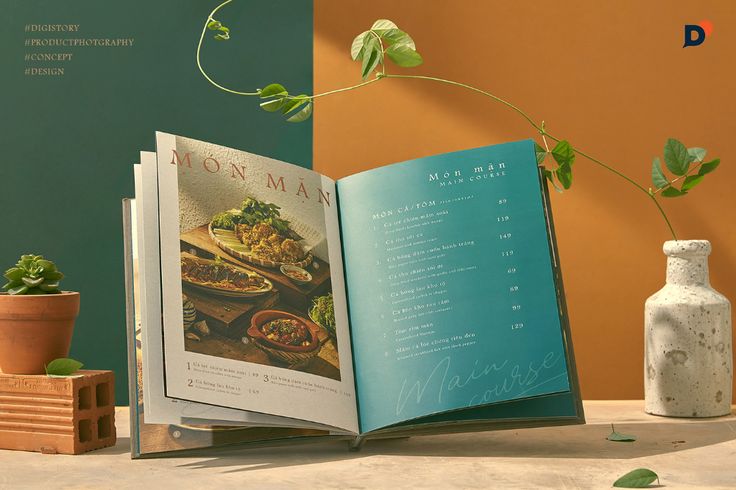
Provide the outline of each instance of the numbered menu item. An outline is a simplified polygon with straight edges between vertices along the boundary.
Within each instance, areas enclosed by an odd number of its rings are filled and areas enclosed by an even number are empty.
[[[335,181],[306,169],[249,153],[158,132],[156,158],[144,164],[143,179],[156,179],[157,185],[137,185],[138,229],[158,228],[149,242],[138,232],[134,246],[146,253],[139,289],[150,292],[160,279],[160,295],[145,294],[140,330],[154,350],[145,355],[152,366],[146,376],[137,376],[146,366],[131,363],[134,379],[148,379],[152,389],[143,391],[155,414],[151,421],[214,427],[212,417],[182,417],[176,403],[222,407],[216,427],[249,427],[230,442],[263,441],[278,437],[347,438],[355,442],[373,438],[522,426],[579,423],[583,420],[545,183],[537,167],[533,144],[530,140],[434,156],[387,166]],[[158,436],[159,447],[138,454],[157,454],[177,449],[175,441]],[[145,432],[145,408],[141,403],[136,421],[139,436]],[[214,445],[213,440],[198,439],[194,447]],[[273,433],[252,432],[267,426]]]

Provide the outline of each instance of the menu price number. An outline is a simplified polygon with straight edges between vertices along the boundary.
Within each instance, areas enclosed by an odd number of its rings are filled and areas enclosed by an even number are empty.
[[[524,327],[524,323],[522,322],[516,322],[511,324],[511,328],[512,330],[516,330],[520,329]]]

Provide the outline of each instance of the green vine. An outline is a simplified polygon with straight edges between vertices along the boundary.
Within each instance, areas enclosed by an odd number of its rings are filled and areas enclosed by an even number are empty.
[[[541,137],[544,147],[536,144],[537,163],[541,166],[549,154],[557,165],[552,169],[544,167],[544,175],[558,192],[571,188],[573,178],[572,168],[577,156],[587,159],[631,184],[651,200],[664,220],[674,240],[678,238],[667,215],[657,199],[658,194],[667,198],[684,196],[720,164],[720,159],[704,161],[706,150],[697,147],[688,148],[675,138],[668,139],[664,148],[664,161],[668,170],[674,175],[667,179],[662,169],[659,157],[654,158],[651,171],[653,187],[645,187],[618,170],[576,147],[571,146],[569,142],[550,134],[546,129],[544,121],[538,123],[522,109],[497,95],[467,84],[432,76],[404,74],[389,74],[386,69],[386,57],[401,68],[409,68],[421,65],[424,58],[417,52],[414,40],[390,20],[382,19],[376,21],[370,29],[357,35],[353,41],[350,51],[352,59],[361,63],[362,83],[317,94],[291,95],[283,85],[274,83],[253,92],[238,91],[223,86],[214,81],[203,68],[201,61],[201,50],[207,31],[215,31],[214,40],[225,41],[230,38],[230,30],[215,18],[215,14],[233,0],[226,0],[212,11],[205,22],[197,47],[196,56],[197,65],[204,78],[216,88],[235,95],[259,97],[262,101],[259,106],[266,111],[288,116],[286,122],[303,122],[312,116],[314,100],[318,98],[355,90],[386,79],[411,79],[429,81],[453,86],[474,92],[500,103],[524,118]],[[550,149],[548,139],[556,144]],[[674,185],[682,180],[680,189]]]

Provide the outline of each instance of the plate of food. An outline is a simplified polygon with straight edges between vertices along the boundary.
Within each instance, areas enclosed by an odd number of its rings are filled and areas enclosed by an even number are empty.
[[[306,270],[300,267],[293,265],[280,265],[280,271],[291,280],[295,283],[301,285],[307,284],[312,281],[312,275]]]
[[[312,321],[326,330],[331,337],[336,338],[336,325],[333,296],[331,292],[328,295],[319,296],[314,298],[312,306],[309,311],[309,316]]]
[[[292,223],[281,216],[280,207],[272,203],[265,203],[249,197],[242,204],[241,208],[222,212],[214,216],[208,227],[209,234],[218,247],[235,257],[254,264],[276,269],[282,265],[292,265],[304,268],[313,262],[313,255],[305,246],[304,239],[295,231]]]
[[[232,297],[249,297],[261,295],[269,292],[274,288],[269,280],[256,272],[224,262],[221,258],[217,257],[213,260],[201,258],[187,253],[181,253],[181,269],[182,281],[196,289],[223,296]]]
[[[256,345],[277,361],[281,361],[291,365],[302,363],[317,355],[321,345],[318,336],[319,327],[309,320],[284,311],[274,310],[263,310],[252,316],[251,324],[247,332]]]

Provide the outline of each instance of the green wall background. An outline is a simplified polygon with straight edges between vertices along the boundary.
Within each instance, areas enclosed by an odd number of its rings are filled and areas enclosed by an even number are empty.
[[[21,253],[40,253],[56,262],[66,275],[62,288],[81,292],[82,304],[70,355],[84,362],[88,369],[114,369],[117,379],[117,404],[128,404],[121,198],[133,196],[132,163],[137,163],[139,150],[153,150],[155,129],[226,145],[311,167],[312,149],[312,122],[295,125],[260,110],[255,99],[226,94],[209,85],[200,75],[195,64],[195,50],[205,18],[219,2],[199,0],[116,1],[84,0],[4,0],[0,25],[0,46],[3,68],[0,72],[0,152],[0,210],[3,228],[0,244],[0,270],[11,266]],[[246,92],[276,81],[301,92],[312,93],[312,1],[268,2],[239,0],[221,9],[216,18],[232,29],[230,42],[206,41],[202,60],[209,73],[221,84]],[[77,37],[136,38],[133,47],[25,48],[25,37],[72,37],[67,33],[34,35],[23,30],[27,24],[81,24]],[[26,53],[72,52],[71,63],[30,63],[24,60]],[[66,66],[64,77],[25,76],[26,66]]]

